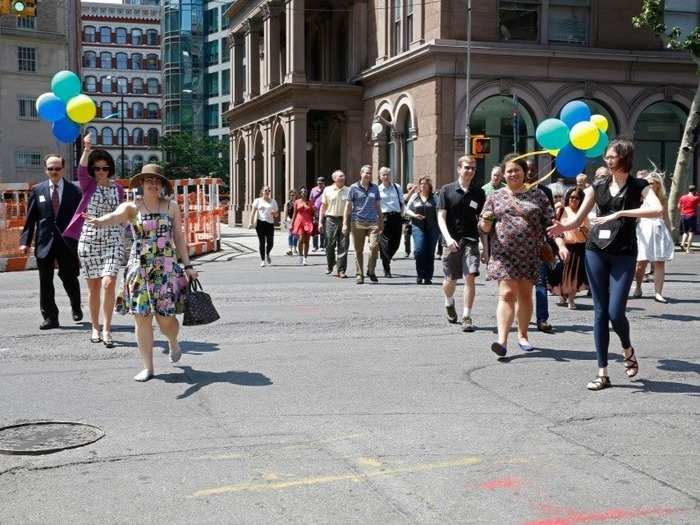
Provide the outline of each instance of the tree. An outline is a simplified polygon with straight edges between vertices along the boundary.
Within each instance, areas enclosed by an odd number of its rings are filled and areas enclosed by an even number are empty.
[[[671,188],[669,195],[669,213],[673,230],[674,239],[678,238],[679,212],[677,205],[679,198],[687,190],[689,168],[692,164],[698,136],[698,129],[700,125],[700,78],[696,89],[684,131],[673,174]],[[665,46],[670,49],[687,50],[694,62],[700,66],[700,27],[696,27],[692,33],[682,38],[680,29],[676,27],[667,27],[664,22],[664,0],[642,0],[642,10],[639,16],[633,18],[634,28],[648,28],[661,38]]]
[[[209,137],[186,133],[165,135],[161,140],[161,149],[163,153],[163,166],[168,177],[172,179],[185,178],[215,177],[220,178],[227,184],[229,176],[229,144],[225,141],[221,141],[214,137]]]

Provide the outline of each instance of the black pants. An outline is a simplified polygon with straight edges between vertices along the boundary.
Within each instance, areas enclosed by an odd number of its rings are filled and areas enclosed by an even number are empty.
[[[263,261],[269,256],[273,247],[274,235],[274,224],[259,219],[256,223],[256,231],[259,241],[259,250],[260,256]]]
[[[55,301],[55,290],[53,282],[55,265],[58,264],[58,275],[69,298],[73,311],[80,310],[81,298],[78,278],[80,266],[77,254],[77,240],[56,238],[46,258],[36,258],[40,281],[40,310],[44,319],[58,320],[59,311]]]
[[[390,273],[390,264],[392,259],[399,247],[402,236],[403,221],[400,213],[397,212],[393,213],[387,213],[383,215],[384,218],[383,231],[379,239],[380,249],[380,255],[384,271]]]
[[[343,216],[325,216],[326,253],[328,269],[331,273],[337,262],[337,273],[345,273],[347,268],[347,256],[349,241],[349,235],[343,235],[342,231],[343,223]],[[337,260],[336,259],[336,248],[337,250]]]

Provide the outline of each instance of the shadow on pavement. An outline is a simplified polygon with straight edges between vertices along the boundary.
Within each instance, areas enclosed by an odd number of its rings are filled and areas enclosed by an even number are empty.
[[[587,351],[574,351],[543,348],[536,348],[534,351],[520,353],[508,357],[507,360],[512,361],[519,359],[530,358],[548,358],[560,362],[566,362],[582,360],[589,361],[596,361],[596,355],[595,350]],[[621,356],[613,353],[609,353],[609,360],[621,360]]]
[[[177,399],[181,399],[186,398],[194,394],[206,386],[218,383],[227,383],[232,385],[249,386],[268,386],[274,383],[265,375],[257,372],[239,371],[215,372],[196,370],[189,366],[176,366],[184,372],[182,374],[176,373],[158,374],[154,378],[170,383],[177,384],[181,383],[190,385],[183,393],[177,396]]]
[[[621,388],[632,389],[636,392],[647,393],[669,393],[688,394],[694,397],[700,397],[700,385],[696,385],[665,381],[658,381],[647,379],[639,379],[630,384],[618,385],[614,385],[615,388]]]
[[[677,372],[692,372],[700,374],[700,364],[691,363],[686,361],[681,360],[669,359],[663,359],[659,361],[659,366],[657,367],[659,370]]]
[[[646,317],[651,318],[655,318],[667,320],[682,321],[700,321],[700,316],[687,315],[679,314],[661,314],[659,315],[650,315]]]

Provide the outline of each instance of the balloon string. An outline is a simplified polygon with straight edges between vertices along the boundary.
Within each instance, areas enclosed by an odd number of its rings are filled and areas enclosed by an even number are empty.
[[[511,161],[515,161],[532,156],[534,156],[540,154],[549,153],[549,151],[547,150],[541,150],[539,151],[531,152],[523,154],[515,158],[509,160]]]
[[[528,190],[537,185],[543,182],[547,179],[553,175],[556,170],[556,168],[555,168],[541,178],[534,182],[525,185],[527,190]]]

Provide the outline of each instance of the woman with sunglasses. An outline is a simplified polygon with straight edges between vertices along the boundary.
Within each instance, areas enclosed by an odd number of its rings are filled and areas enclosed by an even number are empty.
[[[549,236],[557,236],[567,231],[574,230],[583,224],[584,219],[595,204],[599,215],[591,221],[593,225],[589,234],[586,246],[586,269],[595,309],[594,338],[598,363],[597,377],[586,385],[589,390],[598,391],[611,386],[608,370],[609,324],[619,337],[623,349],[625,372],[628,378],[634,378],[640,369],[630,338],[630,326],[625,314],[627,299],[634,276],[638,249],[636,230],[637,219],[655,217],[664,210],[655,192],[651,191],[647,181],[629,175],[633,164],[634,147],[633,142],[618,138],[610,143],[604,157],[609,174],[584,191],[584,201],[575,216],[555,222],[548,230]]]
[[[563,264],[561,283],[553,288],[553,292],[561,297],[560,306],[567,306],[572,310],[576,309],[575,297],[578,292],[586,289],[588,285],[585,267],[585,246],[590,226],[589,219],[585,217],[582,224],[576,229],[564,232],[564,241],[568,254]],[[579,187],[574,187],[567,192],[564,198],[563,205],[558,208],[555,214],[556,219],[560,221],[569,219],[575,216],[580,207],[584,197],[584,190]]]
[[[83,219],[83,213],[93,216],[100,216],[113,212],[124,199],[124,190],[120,185],[110,179],[115,173],[115,163],[111,155],[103,149],[92,150],[91,135],[87,134],[82,141],[84,147],[78,169],[78,179],[82,194],[82,199],[69,229],[79,231],[78,254],[82,271],[86,278],[88,289],[89,310],[92,327],[90,342],[95,343],[102,342],[108,348],[114,347],[111,331],[112,315],[114,310],[116,297],[115,292],[118,272],[124,257],[123,226],[113,225],[107,228],[98,228]],[[100,305],[102,312],[103,326],[100,334]]]
[[[255,228],[259,242],[259,251],[261,259],[261,268],[271,264],[270,254],[273,247],[274,237],[274,226],[275,220],[279,214],[279,210],[278,205],[275,199],[271,197],[271,188],[265,185],[260,192],[260,196],[253,201],[249,227],[251,229]]]

